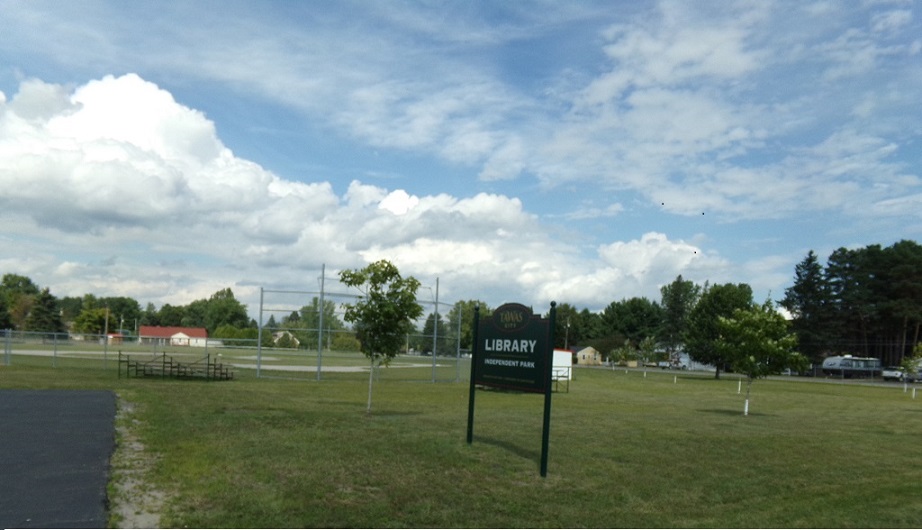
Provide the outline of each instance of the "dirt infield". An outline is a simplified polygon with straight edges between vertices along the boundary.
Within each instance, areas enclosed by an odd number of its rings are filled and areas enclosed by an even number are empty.
[[[110,460],[115,444],[116,395],[108,391],[7,390],[0,389],[0,528],[105,528],[107,524],[107,485]]]

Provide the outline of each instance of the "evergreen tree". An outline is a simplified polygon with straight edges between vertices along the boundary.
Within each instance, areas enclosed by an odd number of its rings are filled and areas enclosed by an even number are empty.
[[[832,351],[831,334],[834,320],[831,315],[831,306],[832,302],[830,286],[815,253],[811,250],[803,260],[795,266],[794,284],[785,290],[785,297],[779,302],[792,316],[792,326],[799,343],[800,351],[814,362],[821,362],[827,352]]]
[[[65,327],[62,321],[56,298],[51,294],[49,288],[41,289],[30,312],[26,319],[24,329],[27,331],[34,331],[47,332],[52,334],[66,332]]]

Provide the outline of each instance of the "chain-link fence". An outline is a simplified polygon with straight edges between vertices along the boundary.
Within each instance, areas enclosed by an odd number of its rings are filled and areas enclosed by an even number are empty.
[[[258,377],[313,378],[317,380],[346,377],[350,374],[369,372],[371,362],[359,352],[360,345],[353,330],[344,323],[345,305],[360,299],[362,294],[336,283],[330,288],[321,276],[319,291],[300,291],[261,289],[259,316],[260,327],[256,356],[246,367],[255,370]],[[461,349],[461,311],[455,311],[451,321],[444,317],[451,312],[452,305],[438,301],[438,284],[430,299],[417,299],[418,303],[423,306],[425,319],[417,324],[418,333],[408,334],[403,352],[377,373],[383,378],[439,382],[468,380],[470,369],[470,355]]]
[[[354,338],[350,331],[343,330],[325,334],[324,348],[318,350],[293,347],[260,346],[257,340],[210,338],[192,345],[187,341],[174,341],[148,337],[125,337],[85,334],[26,332],[0,329],[0,364],[7,366],[21,366],[118,370],[119,356],[142,362],[165,355],[186,362],[194,362],[204,357],[233,369],[240,375],[313,380],[366,379],[370,368],[370,361],[357,350],[338,349],[334,346]],[[439,349],[437,355],[411,348],[410,352],[399,355],[386,367],[382,367],[376,372],[379,379],[389,380],[451,382],[468,380],[470,371],[470,358],[456,350]],[[424,335],[412,335],[407,338],[409,344],[419,341],[428,342],[433,337]],[[449,344],[455,337],[445,335],[444,341]],[[334,333],[349,337],[331,337]]]

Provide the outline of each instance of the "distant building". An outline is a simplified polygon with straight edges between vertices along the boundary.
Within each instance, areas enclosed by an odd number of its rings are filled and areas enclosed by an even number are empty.
[[[584,365],[594,365],[598,366],[602,365],[602,357],[599,351],[590,346],[580,350],[575,354],[577,362],[577,364]]]
[[[152,326],[141,326],[139,332],[139,339],[142,344],[154,344],[176,346],[206,347],[208,342],[207,331],[205,328],[172,327]]]

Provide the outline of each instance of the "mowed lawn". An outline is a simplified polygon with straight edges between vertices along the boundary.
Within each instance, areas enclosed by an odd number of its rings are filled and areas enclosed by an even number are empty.
[[[365,414],[367,382],[363,375],[321,382],[257,379],[247,370],[230,382],[117,379],[114,370],[85,369],[73,361],[62,367],[0,366],[0,388],[110,388],[133,407],[131,427],[155,458],[147,482],[168,494],[160,524],[174,527],[922,527],[922,391],[916,400],[898,384],[881,387],[800,379],[756,381],[748,417],[742,416],[743,398],[732,375],[717,381],[705,376],[617,370],[577,369],[568,393],[554,393],[547,478],[539,476],[543,398],[539,395],[477,391],[473,446],[466,443],[468,384],[408,382],[384,378],[375,385],[372,415]]]

